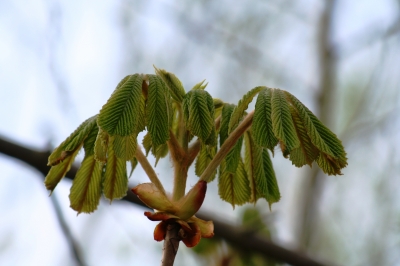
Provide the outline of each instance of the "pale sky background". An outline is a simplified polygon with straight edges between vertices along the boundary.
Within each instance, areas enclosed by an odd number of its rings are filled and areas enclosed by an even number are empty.
[[[317,24],[323,1],[311,0],[293,1],[195,1],[190,4],[183,1],[112,1],[2,0],[0,6],[0,136],[39,150],[56,146],[70,134],[82,121],[98,112],[124,75],[135,73],[154,73],[152,64],[177,74],[187,90],[205,78],[209,83],[207,90],[214,96],[235,104],[246,91],[258,85],[287,89],[315,112],[315,94],[318,90],[318,67],[315,53]],[[371,242],[384,247],[387,265],[400,265],[400,168],[399,75],[400,65],[399,34],[347,55],[355,42],[352,38],[368,31],[372,33],[386,30],[398,19],[400,2],[387,0],[347,1],[339,0],[334,15],[333,42],[345,56],[339,60],[338,69],[339,103],[333,129],[343,139],[350,160],[343,176],[329,177],[320,204],[321,221],[330,228],[325,235],[336,243],[333,249],[320,250],[319,256],[339,264],[354,265],[367,265]],[[0,154],[0,265],[75,265],[70,250],[63,236],[41,174],[22,163]],[[78,216],[69,207],[68,196],[71,183],[67,180],[60,183],[54,193],[88,265],[159,265],[162,245],[153,240],[154,223],[143,216],[143,210],[130,204],[102,202],[95,214]],[[282,201],[274,205],[272,216],[265,203],[256,204],[265,216],[274,220],[275,242],[295,248],[296,201],[306,169],[297,169],[278,152],[273,160],[282,196]],[[203,208],[235,224],[244,207],[234,209],[219,199],[215,180],[210,186]],[[367,119],[348,120],[362,96],[371,99]],[[191,251],[181,245],[175,265],[200,265]],[[166,160],[155,169],[170,190],[170,162]],[[148,180],[139,166],[130,180],[132,185]],[[371,83],[376,91],[385,92],[377,96],[359,85]],[[241,18],[254,17],[253,23],[240,25]],[[386,225],[376,216],[389,214]],[[191,173],[189,185],[196,183],[196,177]],[[361,130],[366,124],[372,127],[366,131]],[[257,42],[249,38],[257,35]]]

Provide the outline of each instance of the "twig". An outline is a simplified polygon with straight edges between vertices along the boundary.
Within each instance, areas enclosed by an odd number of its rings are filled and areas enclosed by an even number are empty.
[[[51,197],[50,198],[55,210],[58,221],[64,235],[71,249],[72,253],[73,256],[77,264],[77,265],[82,266],[86,265],[81,255],[80,249],[68,226],[66,222],[55,193],[53,192]]]
[[[161,266],[173,266],[175,259],[179,246],[180,239],[178,234],[180,228],[178,224],[176,223],[170,223],[172,224],[168,224],[167,229],[166,238],[165,236],[163,247],[163,254],[161,264]]]
[[[140,147],[141,146],[137,146],[135,155],[137,160],[141,165],[144,171],[145,171],[151,182],[155,184],[160,191],[166,195],[165,189],[164,188],[152,166],[150,164],[146,157],[143,153]]]

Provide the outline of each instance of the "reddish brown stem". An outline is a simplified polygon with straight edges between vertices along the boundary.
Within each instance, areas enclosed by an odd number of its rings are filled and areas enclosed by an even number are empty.
[[[180,227],[177,223],[170,223],[167,228],[167,232],[164,240],[163,249],[163,255],[162,257],[161,266],[173,266],[174,262],[179,246],[180,239],[179,235],[179,231]]]

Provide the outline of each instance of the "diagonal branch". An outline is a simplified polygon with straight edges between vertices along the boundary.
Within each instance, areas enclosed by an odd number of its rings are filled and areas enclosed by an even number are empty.
[[[293,265],[306,266],[310,266],[327,265],[323,263],[312,259],[303,254],[289,250],[274,243],[257,235],[251,234],[244,228],[233,226],[212,216],[213,215],[202,212],[198,212],[196,216],[204,220],[213,220],[215,237],[224,239],[230,243],[233,246],[239,249],[251,252],[256,252],[264,256],[275,260]],[[45,176],[50,168],[47,165],[47,158],[51,153],[47,151],[37,151],[17,144],[0,137],[0,152],[11,157],[22,161],[36,169]],[[127,194],[122,200],[135,204],[142,207],[147,208],[137,197],[134,193],[129,190]],[[74,165],[68,173],[67,178],[73,180],[78,169]]]

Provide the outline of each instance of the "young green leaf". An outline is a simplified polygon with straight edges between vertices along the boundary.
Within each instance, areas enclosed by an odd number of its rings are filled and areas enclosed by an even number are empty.
[[[95,143],[94,152],[94,158],[99,162],[103,164],[105,164],[107,160],[107,152],[109,140],[109,135],[104,131],[103,131],[100,127],[98,133]]]
[[[52,192],[55,188],[57,185],[70,169],[70,168],[83,144],[81,142],[80,146],[76,147],[75,151],[74,151],[66,158],[60,163],[54,166],[52,166],[46,177],[44,182],[47,189],[51,191]]]
[[[96,123],[94,123],[91,130],[90,131],[86,138],[84,139],[83,146],[85,152],[85,156],[87,156],[94,155],[95,149],[94,151],[95,146],[95,142],[98,135],[99,129]]]
[[[201,175],[204,171],[215,155],[217,150],[216,146],[209,146],[202,144],[195,164],[195,174],[200,177]],[[214,179],[216,174],[216,170],[215,170],[211,177],[209,182],[210,182]]]
[[[137,139],[136,141],[137,134],[132,134],[128,136],[122,136],[116,135],[114,136],[113,147],[114,152],[115,150],[115,155],[119,158],[125,161],[128,161],[134,158],[136,150],[137,144]]]
[[[164,83],[160,77],[153,75],[148,75],[149,81],[149,85],[147,102],[146,107],[146,114],[147,128],[151,136],[153,146],[156,148],[159,145],[165,144],[169,137],[169,131],[171,124],[172,110],[172,106],[170,100],[170,96],[168,91]]]
[[[140,114],[145,112],[142,110],[144,101],[142,93],[142,87],[143,77],[139,74],[135,74],[127,77],[121,81],[107,102],[100,111],[98,122],[99,126],[110,135],[115,135],[126,136],[135,133],[139,133],[138,129],[143,123],[144,117],[140,115]]]
[[[245,158],[244,163],[250,185],[250,194],[251,192],[250,202],[256,203],[259,198],[268,198],[268,184],[265,175],[264,166],[263,149],[254,143],[254,140],[252,136],[251,131],[247,131],[244,135],[245,147]]]
[[[204,142],[208,139],[214,128],[214,112],[213,105],[210,106],[210,98],[212,103],[212,97],[204,90],[192,90],[185,98],[183,103],[185,120],[188,128],[190,132]]]
[[[208,145],[215,146],[217,143],[217,134],[214,121],[215,117],[215,113],[214,102],[213,98],[210,96],[211,97],[207,97],[206,96],[208,109],[213,120],[213,124],[212,129],[210,133],[208,138],[205,140],[205,144]]]
[[[240,158],[236,173],[232,173],[224,171],[220,174],[219,179],[218,185],[219,193],[220,197],[225,201],[230,202],[232,206],[239,205],[239,206],[244,204],[250,200],[250,191],[249,180],[245,171],[243,162]],[[224,162],[221,163],[221,168],[224,168]]]
[[[271,209],[271,205],[279,201],[281,196],[280,197],[280,193],[274,170],[272,164],[268,151],[269,150],[263,149],[262,155],[263,159],[263,165],[265,177],[267,181],[268,194],[264,196],[269,204],[270,211]]]
[[[58,164],[74,153],[74,151],[81,148],[84,140],[95,125],[96,121],[97,115],[95,115],[84,121],[73,133],[56,148],[48,158],[48,166],[54,166]]]
[[[167,156],[169,151],[168,145],[169,144],[165,143],[164,144],[157,146],[157,148],[152,147],[152,154],[155,156],[156,160],[155,165],[156,167],[160,158],[163,158]]]
[[[338,161],[326,154],[322,153],[319,156],[316,161],[318,165],[323,171],[325,173],[329,175],[341,175],[341,168],[342,168],[338,162]]]
[[[208,84],[209,83],[204,84],[205,80],[204,80],[200,82],[195,85],[194,86],[191,90],[204,90]]]
[[[307,134],[307,132],[298,114],[296,109],[292,106],[290,106],[290,109],[295,127],[297,135],[300,141],[300,147],[293,149],[290,153],[290,159],[294,165],[298,167],[302,167],[303,165],[308,164],[311,168],[312,162],[317,159],[320,153],[318,149],[313,145],[310,138]]]
[[[334,175],[342,173],[339,171],[347,165],[346,153],[342,144],[335,134],[322,124],[310,110],[305,106],[294,96],[287,92],[284,93],[286,97],[297,111],[300,119],[313,145],[319,149],[321,153],[317,160],[318,165],[320,166],[325,173]]]
[[[249,107],[248,106],[253,99],[255,95],[265,88],[264,86],[260,86],[254,88],[244,95],[240,101],[239,100],[238,104],[233,111],[229,124],[229,133],[231,133],[238,125],[242,119],[245,114],[245,110]]]
[[[231,173],[235,173],[237,169],[239,162],[239,161],[241,158],[241,152],[243,140],[243,136],[241,136],[227,155],[225,160],[226,162],[226,168],[223,170]]]
[[[114,140],[113,136],[110,140],[110,144],[108,147],[108,157],[106,166],[105,171],[105,176],[103,186],[104,186],[103,191],[104,196],[111,201],[114,199],[119,199],[125,196],[127,192],[128,186],[128,181],[126,169],[126,159],[121,158],[117,156],[116,152],[114,150],[115,145],[113,145],[113,141],[115,143],[116,137]]]
[[[224,102],[222,100],[217,98],[213,98],[214,109],[216,110],[222,108],[223,108],[224,104]]]
[[[180,80],[172,73],[168,72],[163,69],[159,69],[155,67],[154,66],[156,74],[162,79],[168,88],[172,97],[176,102],[181,103],[183,100],[184,95],[185,97],[185,91]]]
[[[129,175],[128,178],[130,178],[132,176],[133,172],[135,169],[138,163],[137,159],[136,158],[136,157],[130,160],[131,167],[131,170]]]
[[[100,200],[102,189],[102,169],[101,164],[94,159],[94,155],[86,156],[85,157],[76,175],[71,188],[69,197],[70,201],[70,207],[79,213],[83,212],[88,213],[92,212],[96,210]]]
[[[300,146],[300,142],[296,134],[295,128],[292,119],[289,107],[289,104],[286,99],[283,91],[278,89],[273,89],[272,92],[272,105],[271,103],[272,111],[271,111],[273,131],[276,137],[280,140],[281,144],[281,148],[284,155],[289,154],[291,150]]]
[[[146,154],[147,157],[152,148],[152,140],[149,132],[147,132],[147,134],[143,137],[142,144],[145,150]]]
[[[253,135],[255,143],[260,146],[270,149],[274,154],[274,147],[278,144],[278,139],[274,136],[272,124],[271,111],[271,105],[272,91],[269,87],[260,91],[256,101],[253,121],[252,128]]]
[[[220,146],[222,146],[222,145],[228,137],[229,133],[229,124],[232,113],[235,107],[235,105],[231,104],[224,104],[221,114],[221,124],[219,133],[220,141]]]

